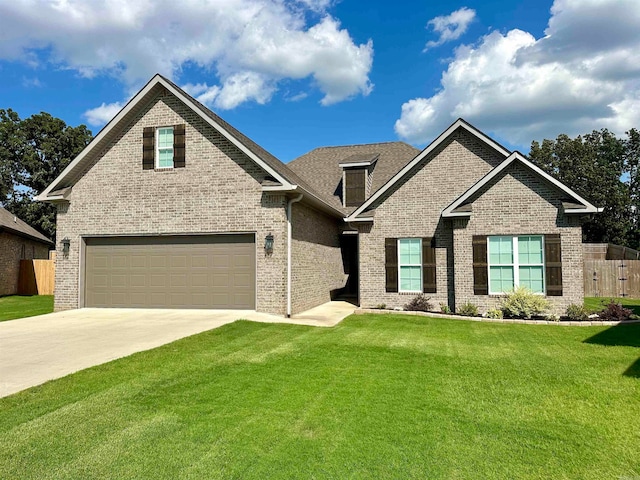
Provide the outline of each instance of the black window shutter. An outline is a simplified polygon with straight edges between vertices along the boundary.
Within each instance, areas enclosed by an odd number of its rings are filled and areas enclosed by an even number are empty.
[[[175,125],[173,130],[174,134],[173,156],[173,160],[174,168],[184,168],[186,163],[185,160],[185,124]]]
[[[488,278],[487,247],[487,236],[483,235],[474,235],[472,239],[473,255],[473,285],[475,295],[488,295],[489,291]]]
[[[563,296],[562,277],[561,239],[559,234],[544,235],[545,261],[546,289],[546,295],[551,296]]]
[[[391,292],[393,293],[398,292],[398,263],[397,242],[397,238],[385,238],[385,262],[386,284],[386,292]]]
[[[155,127],[143,127],[143,155],[142,166],[144,170],[154,169],[155,157]]]
[[[423,293],[436,293],[437,288],[436,285],[436,251],[434,247],[434,243],[432,237],[426,237],[422,239],[422,269]]]
[[[359,206],[363,204],[365,200],[366,180],[366,170],[362,168],[346,169],[345,172],[345,206],[349,207],[352,206]]]

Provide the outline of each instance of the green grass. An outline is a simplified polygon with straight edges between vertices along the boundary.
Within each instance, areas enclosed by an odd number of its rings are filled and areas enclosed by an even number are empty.
[[[53,305],[54,299],[53,295],[29,296],[16,296],[0,297],[0,321],[10,320],[20,318],[40,315],[53,312]]]
[[[631,309],[636,315],[640,315],[640,299],[622,298],[600,297],[585,297],[585,306],[590,310],[594,312],[599,312],[604,308],[612,301],[614,301],[621,304],[625,307]]]
[[[599,479],[638,478],[640,468],[640,325],[606,327],[567,327],[494,324],[396,315],[351,316],[335,328],[327,329],[287,325],[238,322],[149,351],[99,366],[0,400],[0,471],[3,479],[56,479],[309,478],[414,478],[445,479],[480,478]]]

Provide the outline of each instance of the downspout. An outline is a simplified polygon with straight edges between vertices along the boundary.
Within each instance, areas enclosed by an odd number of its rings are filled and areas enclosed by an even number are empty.
[[[291,293],[292,248],[292,204],[298,202],[303,199],[303,194],[300,195],[288,201],[287,208],[287,309],[286,314],[287,318],[291,317],[292,304]]]

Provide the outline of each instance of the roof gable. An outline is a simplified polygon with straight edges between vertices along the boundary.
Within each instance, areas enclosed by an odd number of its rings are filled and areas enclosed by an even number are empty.
[[[0,206],[0,231],[7,231],[14,234],[32,239],[49,245],[53,245],[53,242],[25,222],[18,218],[10,212]]]
[[[564,213],[573,214],[600,213],[602,209],[596,207],[561,182],[551,176],[529,161],[520,152],[514,152],[503,162],[492,170],[477,182],[447,207],[442,211],[442,217],[448,218],[459,217],[465,217],[472,214],[471,204],[475,195],[481,192],[483,188],[515,162],[518,162],[525,167],[530,170],[539,177],[559,190],[569,197],[568,201],[563,202]]]
[[[395,185],[406,177],[415,173],[414,168],[430,154],[447,141],[457,130],[461,128],[465,130],[482,142],[506,158],[510,153],[508,150],[493,140],[461,118],[456,121],[408,163],[395,174],[362,205],[345,218],[346,221],[370,221],[372,217],[366,210],[370,207],[389,190]]]
[[[96,151],[100,151],[114,136],[114,134],[134,116],[136,112],[162,88],[175,96],[263,169],[275,181],[262,188],[266,190],[279,191],[302,190],[316,201],[335,213],[340,213],[331,206],[302,179],[278,159],[222,119],[202,104],[189,95],[172,82],[157,73],[120,111],[93,139],[90,143],[44,191],[37,196],[35,200],[44,201],[54,201],[65,200],[69,194],[66,188],[71,187],[77,180],[86,166],[91,160],[91,154]]]

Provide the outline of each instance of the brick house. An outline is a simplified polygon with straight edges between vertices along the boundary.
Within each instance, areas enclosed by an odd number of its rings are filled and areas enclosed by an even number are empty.
[[[114,118],[37,199],[57,204],[59,236],[71,239],[69,254],[57,256],[55,309],[59,310],[82,307],[238,308],[290,315],[343,295],[365,306],[400,306],[421,291],[453,308],[470,300],[485,310],[498,303],[501,293],[520,283],[548,296],[558,311],[582,299],[581,221],[598,209],[516,153],[509,151],[460,119],[422,151],[400,142],[318,148],[285,165],[164,77],[156,75]]]
[[[20,260],[27,259],[49,259],[49,251],[53,246],[53,242],[5,209],[0,207],[0,296],[13,295],[18,294],[18,287],[20,267]]]

